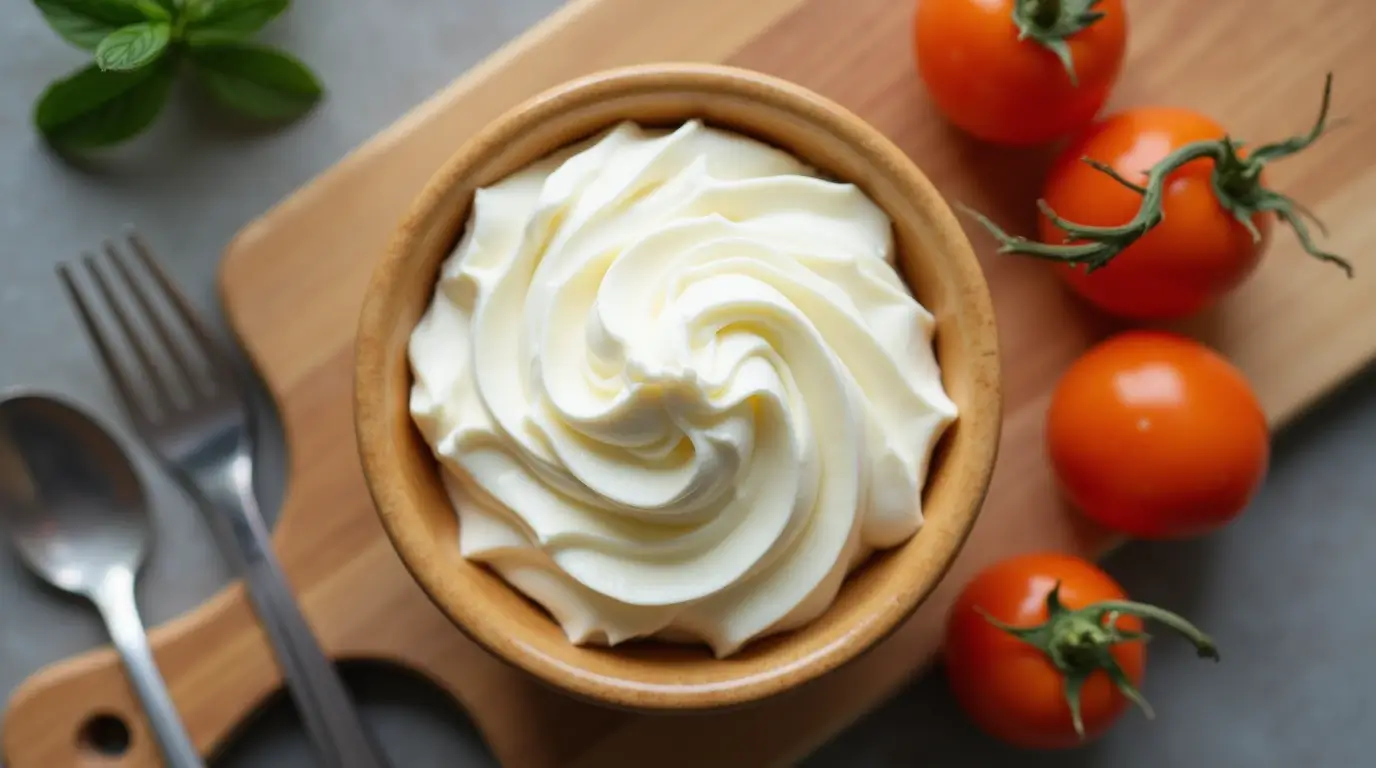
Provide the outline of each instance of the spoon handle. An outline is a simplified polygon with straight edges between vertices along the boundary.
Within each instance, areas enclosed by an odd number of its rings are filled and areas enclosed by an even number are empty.
[[[155,736],[170,768],[204,768],[204,764],[185,729],[150,650],[145,629],[137,608],[134,586],[134,574],[126,569],[114,569],[90,595],[102,615],[114,644],[123,659],[129,678],[141,701]]]

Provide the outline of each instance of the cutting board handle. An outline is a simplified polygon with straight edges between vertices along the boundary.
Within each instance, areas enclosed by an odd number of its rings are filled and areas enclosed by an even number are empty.
[[[5,720],[4,748],[11,768],[47,768],[96,764],[111,768],[144,768],[161,763],[156,741],[116,653],[107,646],[49,667],[26,680],[13,695]],[[223,590],[200,608],[150,633],[150,644],[177,707],[189,729],[198,750],[205,755],[224,742],[231,731],[280,686],[280,677],[265,636],[255,621],[241,588],[236,584]],[[209,694],[204,672],[214,672],[213,696]]]
[[[345,539],[334,549],[284,547],[280,537],[289,531],[279,531],[276,544],[289,575],[303,553],[327,551],[336,567],[298,591],[304,613],[328,655],[337,661],[373,661],[399,667],[432,682],[464,709],[498,761],[504,765],[560,765],[591,737],[610,731],[625,721],[625,713],[597,709],[559,694],[497,660],[458,632],[424,595],[380,534],[362,541],[358,549]],[[116,654],[108,646],[55,664],[32,675],[12,696],[4,724],[3,745],[8,768],[63,768],[98,765],[102,768],[145,768],[161,764],[154,738]],[[240,585],[225,588],[201,607],[150,632],[150,645],[178,710],[200,754],[216,754],[243,724],[283,683],[274,656]],[[101,736],[117,735],[127,728],[127,749],[116,756],[100,752]]]

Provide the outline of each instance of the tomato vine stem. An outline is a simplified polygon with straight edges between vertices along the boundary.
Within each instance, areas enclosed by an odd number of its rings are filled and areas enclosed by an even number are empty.
[[[1103,0],[1018,0],[1013,4],[1012,19],[1019,31],[1018,40],[1030,39],[1053,53],[1061,61],[1072,84],[1078,87],[1078,80],[1067,38],[1089,27],[1104,17],[1105,13],[1095,9]]]
[[[1170,174],[1192,161],[1203,159],[1214,161],[1211,183],[1217,200],[1259,243],[1261,236],[1252,217],[1270,212],[1290,227],[1308,255],[1341,268],[1350,279],[1354,268],[1346,259],[1317,247],[1307,224],[1312,221],[1323,235],[1327,229],[1308,209],[1292,198],[1261,185],[1261,173],[1268,164],[1305,150],[1327,132],[1332,88],[1332,73],[1326,77],[1319,115],[1310,132],[1259,146],[1244,156],[1241,151],[1243,145],[1229,137],[1192,142],[1175,149],[1148,170],[1143,183],[1135,183],[1101,162],[1085,157],[1082,161],[1143,196],[1138,210],[1131,220],[1120,226],[1101,227],[1081,225],[1060,217],[1043,198],[1036,201],[1040,211],[1067,235],[1063,244],[1043,243],[1010,234],[975,209],[959,206],[1000,242],[999,252],[1025,255],[1048,260],[1084,265],[1088,273],[1103,267],[1164,220],[1164,194]]]
[[[1061,0],[1030,0],[1031,10],[1030,16],[1041,28],[1048,28],[1054,25],[1059,19],[1062,9]]]
[[[1059,581],[1046,596],[1047,620],[1039,625],[1024,628],[1006,624],[981,609],[977,609],[991,624],[1041,651],[1063,676],[1064,694],[1076,733],[1083,739],[1085,735],[1080,703],[1081,692],[1086,681],[1097,671],[1104,671],[1122,694],[1142,710],[1149,719],[1154,716],[1153,710],[1111,653],[1113,645],[1125,642],[1145,642],[1151,638],[1146,633],[1122,629],[1117,623],[1122,616],[1132,616],[1162,624],[1191,642],[1200,657],[1219,661],[1220,655],[1212,639],[1181,616],[1152,605],[1122,600],[1100,601],[1079,609],[1069,609],[1060,600],[1060,585]]]

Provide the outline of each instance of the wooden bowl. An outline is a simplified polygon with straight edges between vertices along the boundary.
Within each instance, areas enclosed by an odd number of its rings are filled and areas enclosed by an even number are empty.
[[[946,203],[903,152],[848,110],[798,86],[747,70],[698,64],[662,64],[614,70],[572,81],[515,107],[461,146],[418,197],[400,226],[367,291],[356,342],[356,428],[363,470],[384,527],[407,568],[436,605],[461,629],[493,654],[562,690],[606,704],[640,709],[669,710],[714,708],[759,700],[811,680],[856,657],[896,628],[930,594],[956,555],[977,517],[995,462],[1001,422],[1000,371],[994,317],[987,285],[969,243]],[[754,641],[729,658],[716,660],[705,647],[638,642],[610,648],[573,646],[553,619],[491,572],[459,555],[456,516],[442,487],[437,463],[409,417],[408,338],[431,299],[440,264],[456,244],[476,188],[493,183],[552,151],[627,119],[647,125],[673,126],[693,117],[777,145],[838,179],[857,184],[892,217],[900,266],[917,297],[937,318],[936,350],[947,392],[959,407],[959,418],[937,447],[924,495],[925,526],[906,544],[877,554],[850,576],[833,605],[820,618],[797,630]]]

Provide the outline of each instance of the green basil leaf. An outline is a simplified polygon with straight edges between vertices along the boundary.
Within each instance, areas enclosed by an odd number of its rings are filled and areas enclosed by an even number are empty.
[[[244,39],[255,33],[270,21],[282,13],[289,6],[289,0],[202,0],[190,7],[185,28],[187,39],[194,42]]]
[[[166,21],[170,22],[175,11],[175,7],[171,8],[167,7],[167,3],[171,0],[134,0],[137,6],[146,19],[157,21]]]
[[[151,124],[167,101],[175,73],[174,63],[170,57],[142,69],[126,72],[104,71],[93,63],[48,87],[39,100],[34,115],[35,125],[51,143],[62,148],[78,149],[105,146],[129,139]]]
[[[167,22],[144,22],[123,27],[108,35],[98,46],[95,52],[95,62],[103,71],[127,71],[144,67],[159,58],[166,50],[170,41],[171,27]]]
[[[296,118],[308,111],[323,95],[323,88],[310,70],[296,58],[272,48],[243,43],[219,42],[191,46],[189,50],[199,76],[209,91],[219,102],[236,111],[262,120],[286,120]]]
[[[136,0],[34,0],[34,4],[54,31],[70,43],[87,50],[94,50],[103,39],[118,28],[148,20]]]

